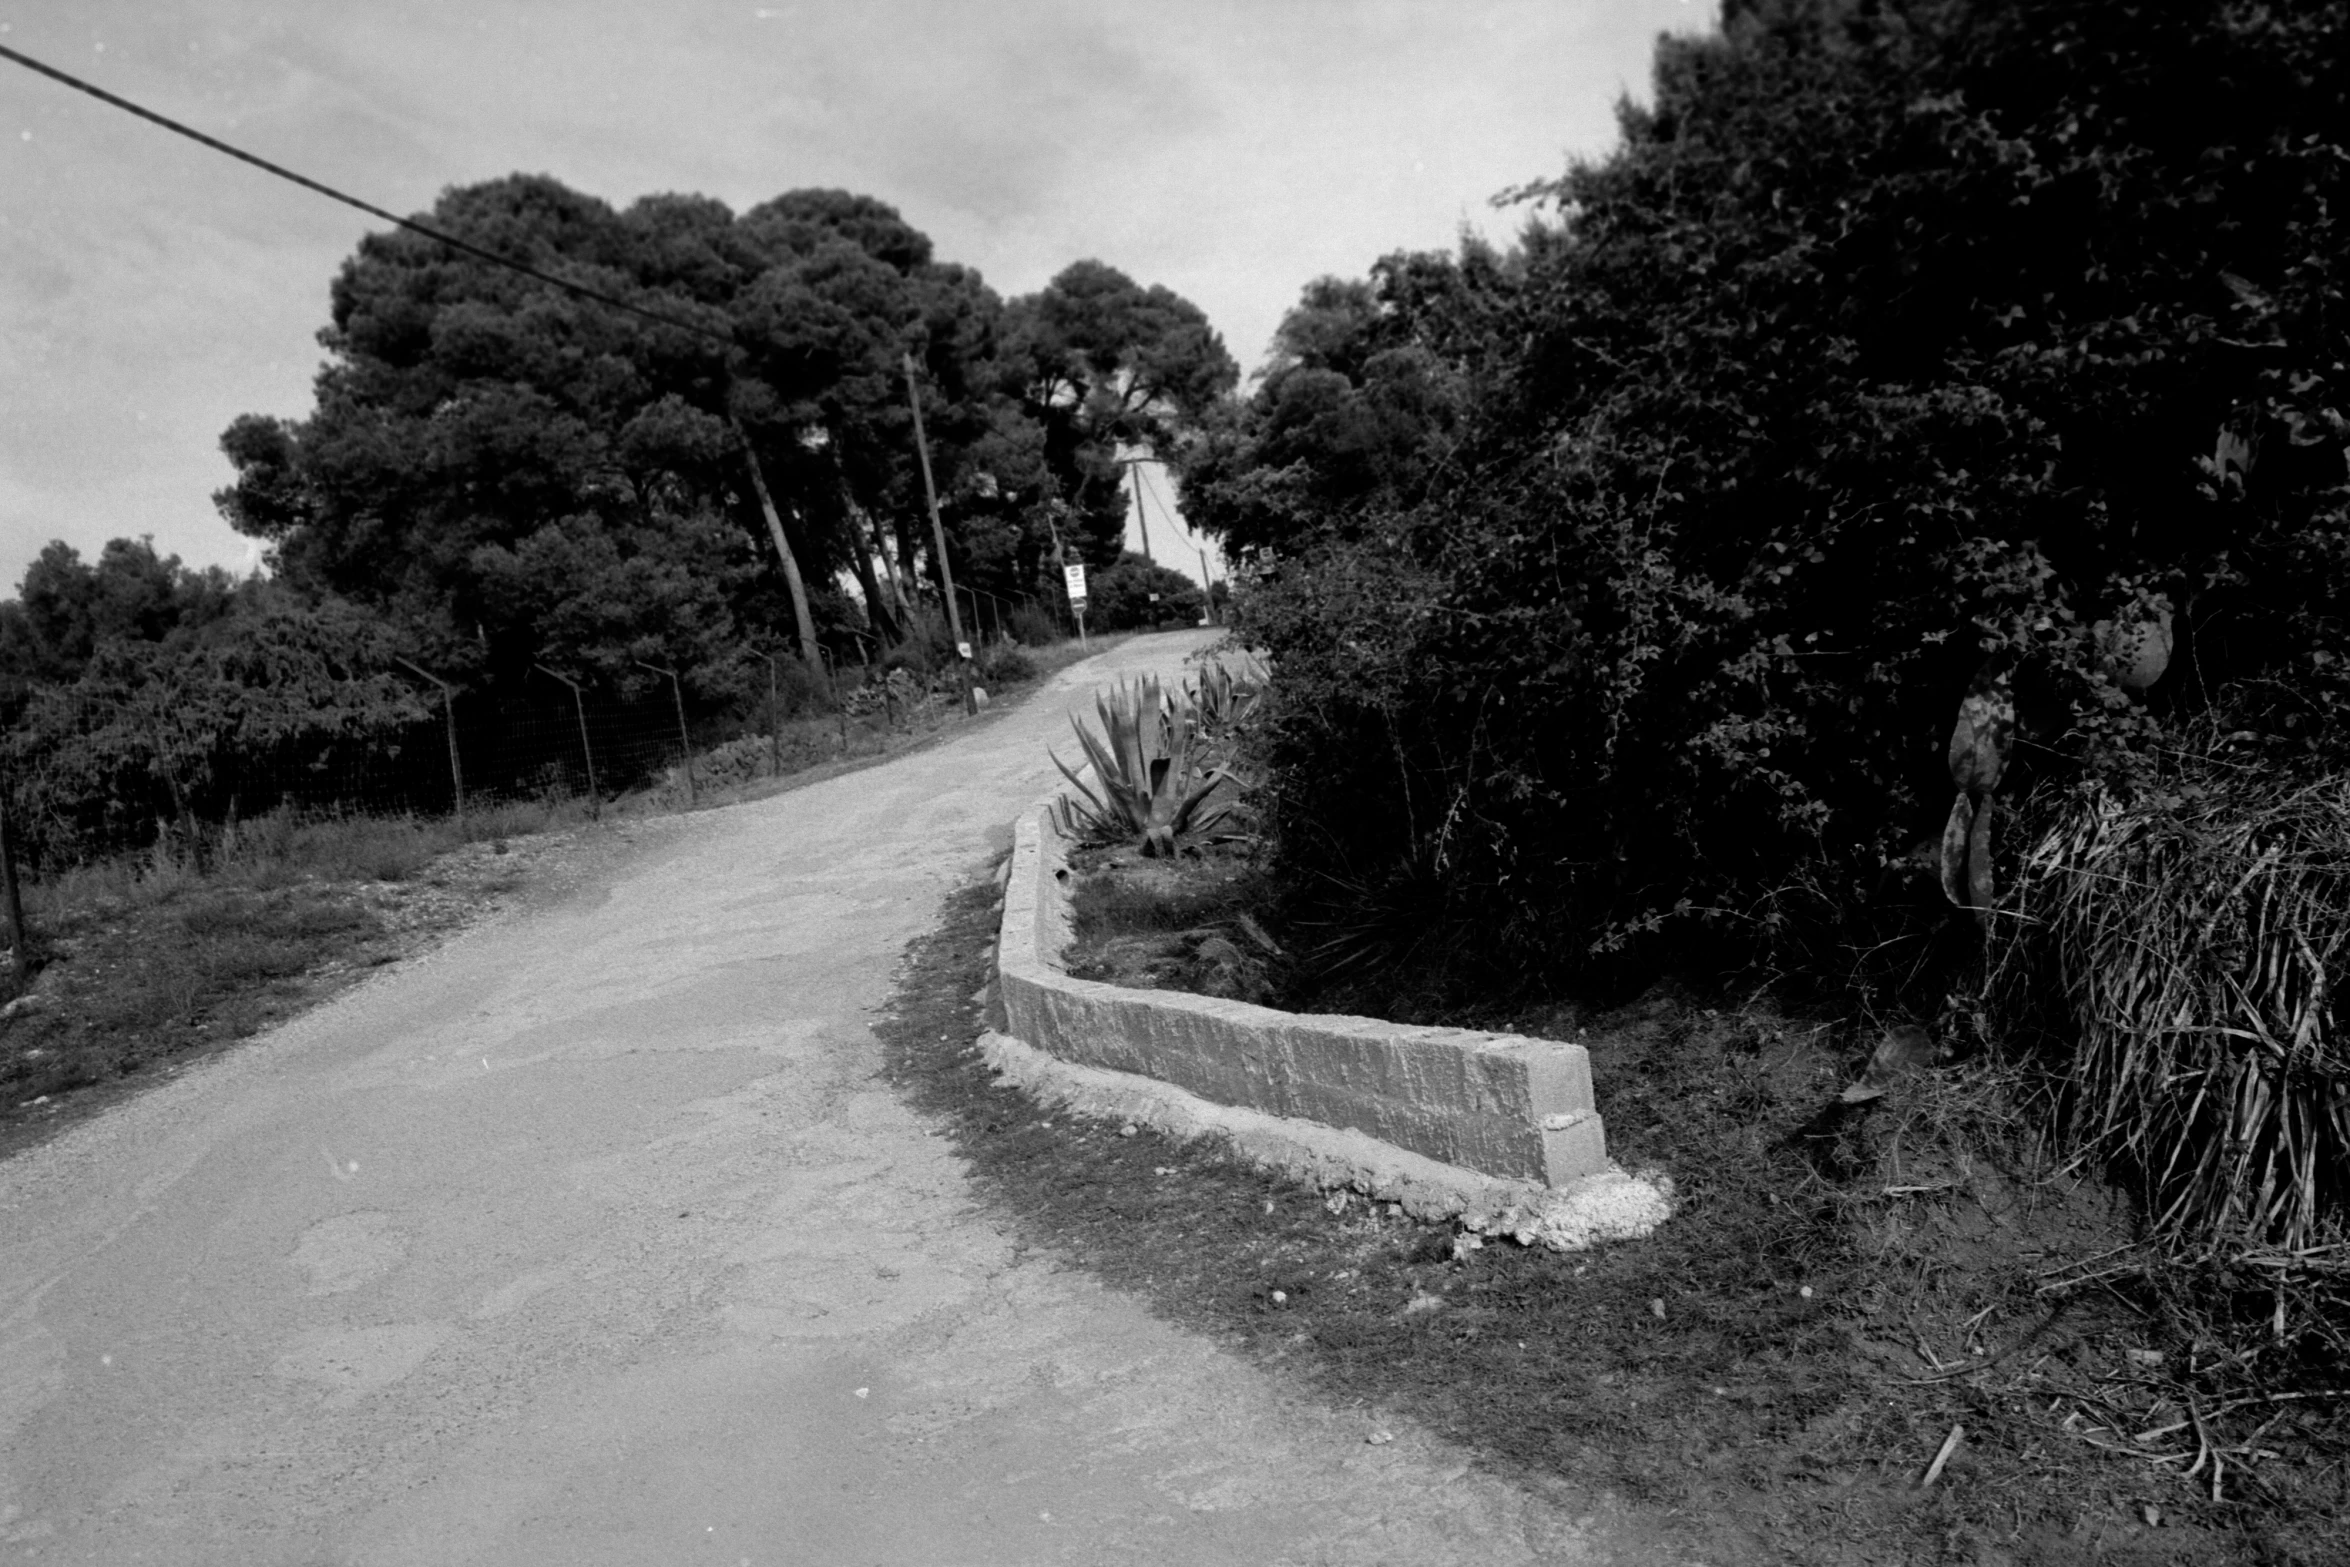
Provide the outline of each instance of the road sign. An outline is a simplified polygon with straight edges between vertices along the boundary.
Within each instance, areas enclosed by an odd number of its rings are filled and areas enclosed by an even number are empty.
[[[1064,575],[1068,596],[1073,604],[1081,604],[1087,599],[1087,589],[1085,569],[1082,564],[1074,564],[1064,567]]]

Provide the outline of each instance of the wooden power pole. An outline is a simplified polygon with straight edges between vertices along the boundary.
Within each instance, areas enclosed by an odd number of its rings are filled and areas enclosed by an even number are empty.
[[[1147,514],[1144,503],[1142,476],[1140,470],[1143,459],[1128,459],[1126,463],[1133,489],[1134,502],[1142,549],[1145,559],[1155,564],[1148,536]]]

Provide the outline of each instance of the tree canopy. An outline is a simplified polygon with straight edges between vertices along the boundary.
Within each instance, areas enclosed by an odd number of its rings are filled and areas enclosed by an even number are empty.
[[[1421,496],[1480,393],[1479,375],[1491,367],[1488,335],[1524,274],[1524,258],[1469,241],[1456,257],[1398,252],[1376,263],[1367,281],[1326,277],[1312,282],[1276,332],[1271,361],[1247,403],[1222,405],[1181,453],[1186,514],[1197,526],[1244,552],[1351,529],[1355,520]]]
[[[1119,449],[1137,447],[1170,453],[1218,410],[1237,379],[1237,367],[1199,310],[1161,286],[1146,287],[1099,261],[1080,261],[1057,275],[1043,292],[1013,301],[1006,318],[1006,358],[1025,413],[1041,430],[1043,461],[1084,535],[1083,559],[1106,566],[1118,561],[1127,511]]]
[[[706,196],[658,194],[618,208],[544,175],[516,175],[444,192],[430,225],[547,276],[533,277],[406,229],[368,235],[333,279],[312,408],[300,418],[245,414],[221,438],[236,477],[214,500],[234,528],[267,544],[271,575],[240,583],[117,539],[91,564],[61,542],[44,551],[0,614],[0,700],[11,719],[10,782],[37,857],[137,842],[152,825],[332,794],[332,780],[359,768],[411,803],[440,787],[411,730],[427,716],[404,660],[460,687],[470,712],[524,711],[550,694],[541,664],[624,702],[675,668],[688,705],[708,715],[757,701],[769,688],[759,653],[915,644],[905,656],[927,663],[942,632],[940,568],[915,441],[915,400],[927,432],[945,545],[958,585],[1006,599],[1059,589],[1055,540],[1135,587],[1135,617],[1148,616],[1149,573],[1119,568],[1118,448],[1181,443],[1231,386],[1235,369],[1196,307],[1096,262],[1078,263],[1036,294],[1007,304],[883,201],[842,190],[793,190],[738,214]]]
[[[789,640],[794,608],[774,564],[786,554],[836,623],[849,604],[827,586],[845,572],[885,641],[899,636],[932,555],[908,396],[921,398],[952,562],[959,576],[1000,594],[1035,588],[1059,517],[1070,516],[1091,559],[1116,556],[1113,450],[1118,442],[1172,441],[1232,383],[1234,368],[1195,306],[1096,263],[1079,263],[1037,295],[1005,305],[971,269],[935,259],[930,241],[884,202],[838,190],[794,191],[737,215],[707,197],[655,196],[619,210],[543,176],[516,176],[447,192],[430,215],[447,232],[694,327],[651,322],[404,232],[370,236],[336,278],[315,407],[305,420],[241,417],[223,438],[238,479],[218,500],[233,525],[268,542],[287,581],[370,605],[409,631],[423,660],[456,679],[513,680],[539,660],[624,681],[637,659],[717,673],[721,646]],[[777,511],[773,531],[763,519],[762,483]]]
[[[150,539],[115,539],[107,544],[94,564],[85,562],[78,551],[61,541],[48,545],[26,571],[15,599],[0,603],[0,708],[15,713],[35,685],[70,683],[79,677],[101,645],[122,640],[160,641],[180,631],[198,629],[227,613],[236,584],[219,568],[191,571],[175,556],[158,556]]]

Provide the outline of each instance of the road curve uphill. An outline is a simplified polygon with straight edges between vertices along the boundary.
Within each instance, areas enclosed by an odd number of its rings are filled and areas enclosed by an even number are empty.
[[[1178,669],[1207,633],[1139,638],[1066,671],[1028,701],[924,750],[755,803],[648,823],[589,842],[561,886],[242,1048],[200,1066],[0,1166],[0,1562],[314,1567],[407,1564],[1551,1563],[1607,1560],[1594,1530],[1404,1423],[1374,1446],[1366,1412],[1334,1409],[1071,1269],[1023,1252],[974,1195],[946,1141],[884,1083],[872,1019],[902,951],[1053,782],[1046,744],[1067,745],[1066,713],[1113,675]]]

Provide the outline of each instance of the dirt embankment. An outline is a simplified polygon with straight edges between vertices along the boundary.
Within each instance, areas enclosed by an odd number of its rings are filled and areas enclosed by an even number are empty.
[[[1236,1332],[1267,1357],[1305,1366],[1339,1393],[1410,1409],[1518,1477],[1573,1476],[1672,1515],[1675,1535],[1707,1560],[2323,1562],[2349,1502],[2337,1425],[2324,1408],[2262,1400],[2197,1406],[2192,1326],[2137,1280],[2134,1218],[2121,1194],[2048,1156],[2021,1071],[1912,1042],[1916,1030],[1868,1030],[1665,990],[1609,1013],[1553,1003],[1471,1007],[1411,1018],[1584,1041],[1615,1159],[1672,1173],[1684,1198],[1680,1214],[1652,1238],[1567,1259],[1487,1245],[1335,1199],[1325,1207],[1149,1135],[1055,1143],[1002,1109],[970,1110],[966,1143],[984,1170],[1078,1242],[1074,1253],[1189,1319]],[[1117,983],[1283,1002],[1317,994],[1310,945],[1280,927],[1277,890],[1244,847],[1168,859],[1097,847],[1075,857],[1073,973]],[[1375,998],[1378,976],[1355,975],[1346,993]]]

